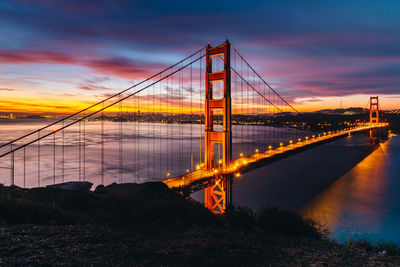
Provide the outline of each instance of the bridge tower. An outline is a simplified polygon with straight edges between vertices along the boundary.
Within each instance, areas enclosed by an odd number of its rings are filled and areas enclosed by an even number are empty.
[[[379,122],[379,103],[378,96],[371,96],[370,99],[370,124],[378,124]],[[374,143],[377,136],[377,129],[371,129],[370,132],[370,141]]]
[[[223,213],[230,204],[232,200],[231,192],[232,186],[232,174],[224,174],[224,170],[228,169],[231,163],[232,153],[231,149],[232,145],[231,118],[231,82],[230,59],[230,43],[227,41],[221,45],[216,47],[208,46],[206,50],[206,81],[205,114],[205,170],[213,170],[215,158],[214,153],[214,144],[222,144],[222,170],[218,170],[214,184],[205,189],[205,206],[215,213]],[[223,127],[222,132],[214,131],[213,118],[213,111],[218,109],[223,111]],[[223,81],[223,98],[217,99],[213,99],[213,83],[218,81]],[[213,72],[212,67],[212,59],[217,56],[223,57],[224,63],[224,71]]]
[[[378,96],[371,96],[370,99],[370,122],[371,124],[375,124],[379,123],[379,107]]]

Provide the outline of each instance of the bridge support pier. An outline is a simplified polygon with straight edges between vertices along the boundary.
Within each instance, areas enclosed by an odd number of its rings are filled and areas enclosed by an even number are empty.
[[[224,213],[227,208],[232,202],[232,181],[233,175],[222,175],[217,177],[214,185],[210,186],[205,189],[205,205],[208,209],[217,214]]]

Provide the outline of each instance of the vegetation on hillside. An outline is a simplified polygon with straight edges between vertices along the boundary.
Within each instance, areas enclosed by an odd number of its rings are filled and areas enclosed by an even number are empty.
[[[337,266],[384,265],[400,265],[399,249],[394,244],[386,242],[374,243],[366,240],[360,241],[349,241],[344,245],[338,244],[328,239],[326,229],[317,223],[291,212],[272,207],[256,212],[244,207],[232,207],[223,215],[212,214],[198,202],[186,199],[178,193],[171,190],[162,183],[147,183],[143,184],[115,184],[105,187],[100,186],[94,191],[83,190],[77,191],[65,190],[58,188],[42,188],[26,189],[0,186],[0,263],[7,265],[126,265],[153,266],[201,266],[208,265],[245,266],[272,265],[276,266],[299,265],[333,265]]]

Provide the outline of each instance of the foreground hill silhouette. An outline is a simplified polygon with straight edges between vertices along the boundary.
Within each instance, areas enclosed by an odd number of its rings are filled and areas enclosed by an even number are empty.
[[[97,187],[95,191],[86,190],[91,186],[74,187],[76,190],[66,190],[59,188],[44,188],[24,189],[16,187],[0,187],[0,253],[1,265],[97,265],[184,266],[223,265],[229,266],[288,265],[333,265],[337,266],[384,265],[400,265],[397,247],[388,243],[378,247],[367,241],[359,242],[348,242],[348,246],[335,243],[327,239],[324,229],[311,220],[306,220],[293,213],[275,208],[267,208],[256,213],[248,209],[240,207],[233,207],[224,215],[214,215],[196,201],[186,199],[166,186],[162,183],[155,182],[142,184],[114,184],[104,187]]]

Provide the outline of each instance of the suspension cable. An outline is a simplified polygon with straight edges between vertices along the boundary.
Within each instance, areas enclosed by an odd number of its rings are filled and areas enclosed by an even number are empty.
[[[4,144],[0,145],[0,148],[9,145],[29,136],[33,134],[48,128],[51,126],[55,125],[68,119],[83,112],[101,104],[109,100],[130,90],[148,81],[169,70],[183,62],[191,58],[205,49],[207,48],[205,46],[197,51],[178,62],[161,71],[154,75],[138,83],[127,88],[120,92],[108,97],[105,99],[77,112],[67,116],[48,125],[31,132],[18,138]]]
[[[262,97],[272,105],[281,112],[283,112],[283,111],[268,99],[264,96],[255,88],[241,75],[234,69],[231,66],[231,70],[233,70],[245,83],[249,86],[258,94]]]
[[[39,141],[42,139],[68,127],[77,123],[96,114],[101,112],[110,107],[120,102],[141,92],[159,82],[171,76],[201,59],[202,58],[206,55],[202,55],[197,58],[191,62],[184,65],[178,69],[174,71],[160,79],[157,80],[141,89],[138,90],[130,94],[115,101],[115,102],[103,107],[102,108],[72,122],[63,126],[60,128],[44,135],[40,136],[36,139],[31,141],[16,148],[0,155],[0,158],[20,149],[27,146],[31,144]]]
[[[267,83],[254,69],[242,56],[235,48],[232,44],[231,46],[233,49],[238,55],[248,66],[271,90],[283,101],[296,112],[299,112],[291,105],[283,98]]]

